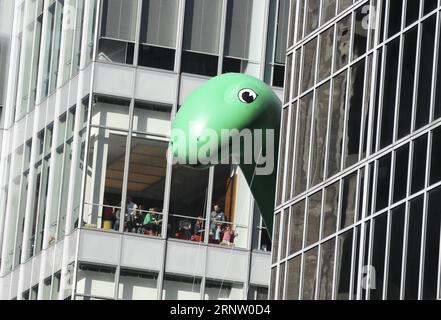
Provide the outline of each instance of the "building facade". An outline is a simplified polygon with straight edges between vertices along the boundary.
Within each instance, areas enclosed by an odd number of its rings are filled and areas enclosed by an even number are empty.
[[[168,146],[171,121],[185,97],[210,77],[226,72],[243,72],[267,81],[281,97],[285,71],[286,44],[290,3],[286,0],[123,0],[2,0],[12,5],[10,40],[5,101],[2,110],[2,135],[0,214],[0,299],[265,299],[268,294],[271,242],[245,180],[238,167],[223,165],[202,172],[172,164]],[[230,241],[222,241],[221,233],[227,226],[235,232]]]
[[[282,130],[271,278],[270,298],[282,299],[440,299],[440,280],[441,172],[439,168],[441,135],[440,40],[440,4],[438,0],[413,1],[377,0],[321,1],[293,0],[291,4],[287,57],[287,81],[282,121]]]

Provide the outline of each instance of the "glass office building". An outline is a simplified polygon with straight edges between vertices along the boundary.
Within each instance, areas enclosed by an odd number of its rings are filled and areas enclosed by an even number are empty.
[[[436,0],[407,0],[311,1],[291,1],[287,57],[287,82],[284,101],[273,252],[270,297],[280,299],[438,299],[440,295],[441,157],[441,122],[440,3]]]
[[[2,70],[7,84],[2,92],[2,149],[0,167],[0,299],[265,299],[268,294],[271,242],[240,168],[224,165],[200,172],[172,164],[168,146],[171,121],[185,97],[210,77],[227,72],[243,72],[265,80],[282,97],[285,69],[286,47],[290,2],[286,0],[1,0],[0,5],[10,5],[9,14],[1,9],[0,14],[12,17],[6,50],[1,50],[1,58],[9,70]],[[229,226],[235,234],[229,241],[222,241],[220,230]],[[212,212],[215,204],[223,214]]]

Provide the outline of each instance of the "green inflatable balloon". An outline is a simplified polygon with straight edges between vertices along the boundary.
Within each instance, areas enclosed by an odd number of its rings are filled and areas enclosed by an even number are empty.
[[[210,79],[188,96],[179,110],[172,124],[172,136],[171,140],[173,155],[178,163],[195,168],[204,169],[215,163],[225,160],[227,154],[228,160],[235,158],[245,177],[258,206],[270,234],[272,233],[274,210],[279,139],[281,115],[281,102],[269,86],[263,82],[251,76],[237,73],[228,73]],[[262,159],[274,162],[270,172],[259,173],[259,169],[264,166]],[[236,137],[241,137],[241,143],[237,144],[237,139],[224,139],[226,132],[236,133]],[[247,140],[239,134],[244,132],[252,134],[253,141]]]

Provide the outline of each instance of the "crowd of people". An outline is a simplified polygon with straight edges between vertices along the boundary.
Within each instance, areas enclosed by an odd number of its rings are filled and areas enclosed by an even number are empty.
[[[124,216],[124,232],[128,232],[153,236],[160,236],[162,227],[162,215],[157,207],[152,207],[147,210],[141,205],[136,204],[129,195],[126,201],[126,208]],[[204,217],[190,218],[178,218],[174,219],[168,219],[170,220],[167,226],[167,232],[168,236],[173,238],[198,242],[204,241],[205,232],[206,232]],[[234,240],[237,235],[233,226],[227,222],[225,214],[219,204],[215,204],[213,210],[210,214],[209,233],[209,243],[230,246],[234,246]],[[121,209],[109,206],[105,199],[102,213],[103,229],[112,229],[118,231],[120,227],[121,213]]]

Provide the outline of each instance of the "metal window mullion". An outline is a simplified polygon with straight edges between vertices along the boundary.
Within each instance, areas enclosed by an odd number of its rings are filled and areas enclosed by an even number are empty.
[[[221,22],[219,35],[218,62],[218,75],[222,74],[223,64],[224,51],[225,41],[225,37],[226,33],[225,32],[226,28],[227,16],[227,10],[228,0],[220,0],[222,1],[222,5]]]
[[[354,285],[354,281],[355,281],[356,284],[356,279],[354,280],[355,270],[358,267],[355,264],[356,240],[359,235],[355,232],[356,229],[355,224],[357,221],[357,217],[359,208],[360,196],[362,191],[360,190],[361,174],[361,170],[357,170],[356,194],[355,208],[354,215],[354,221],[350,224],[354,224],[353,231],[354,229],[354,235],[352,248],[351,269],[350,283],[349,288],[350,292],[349,296],[349,300],[353,300]]]

